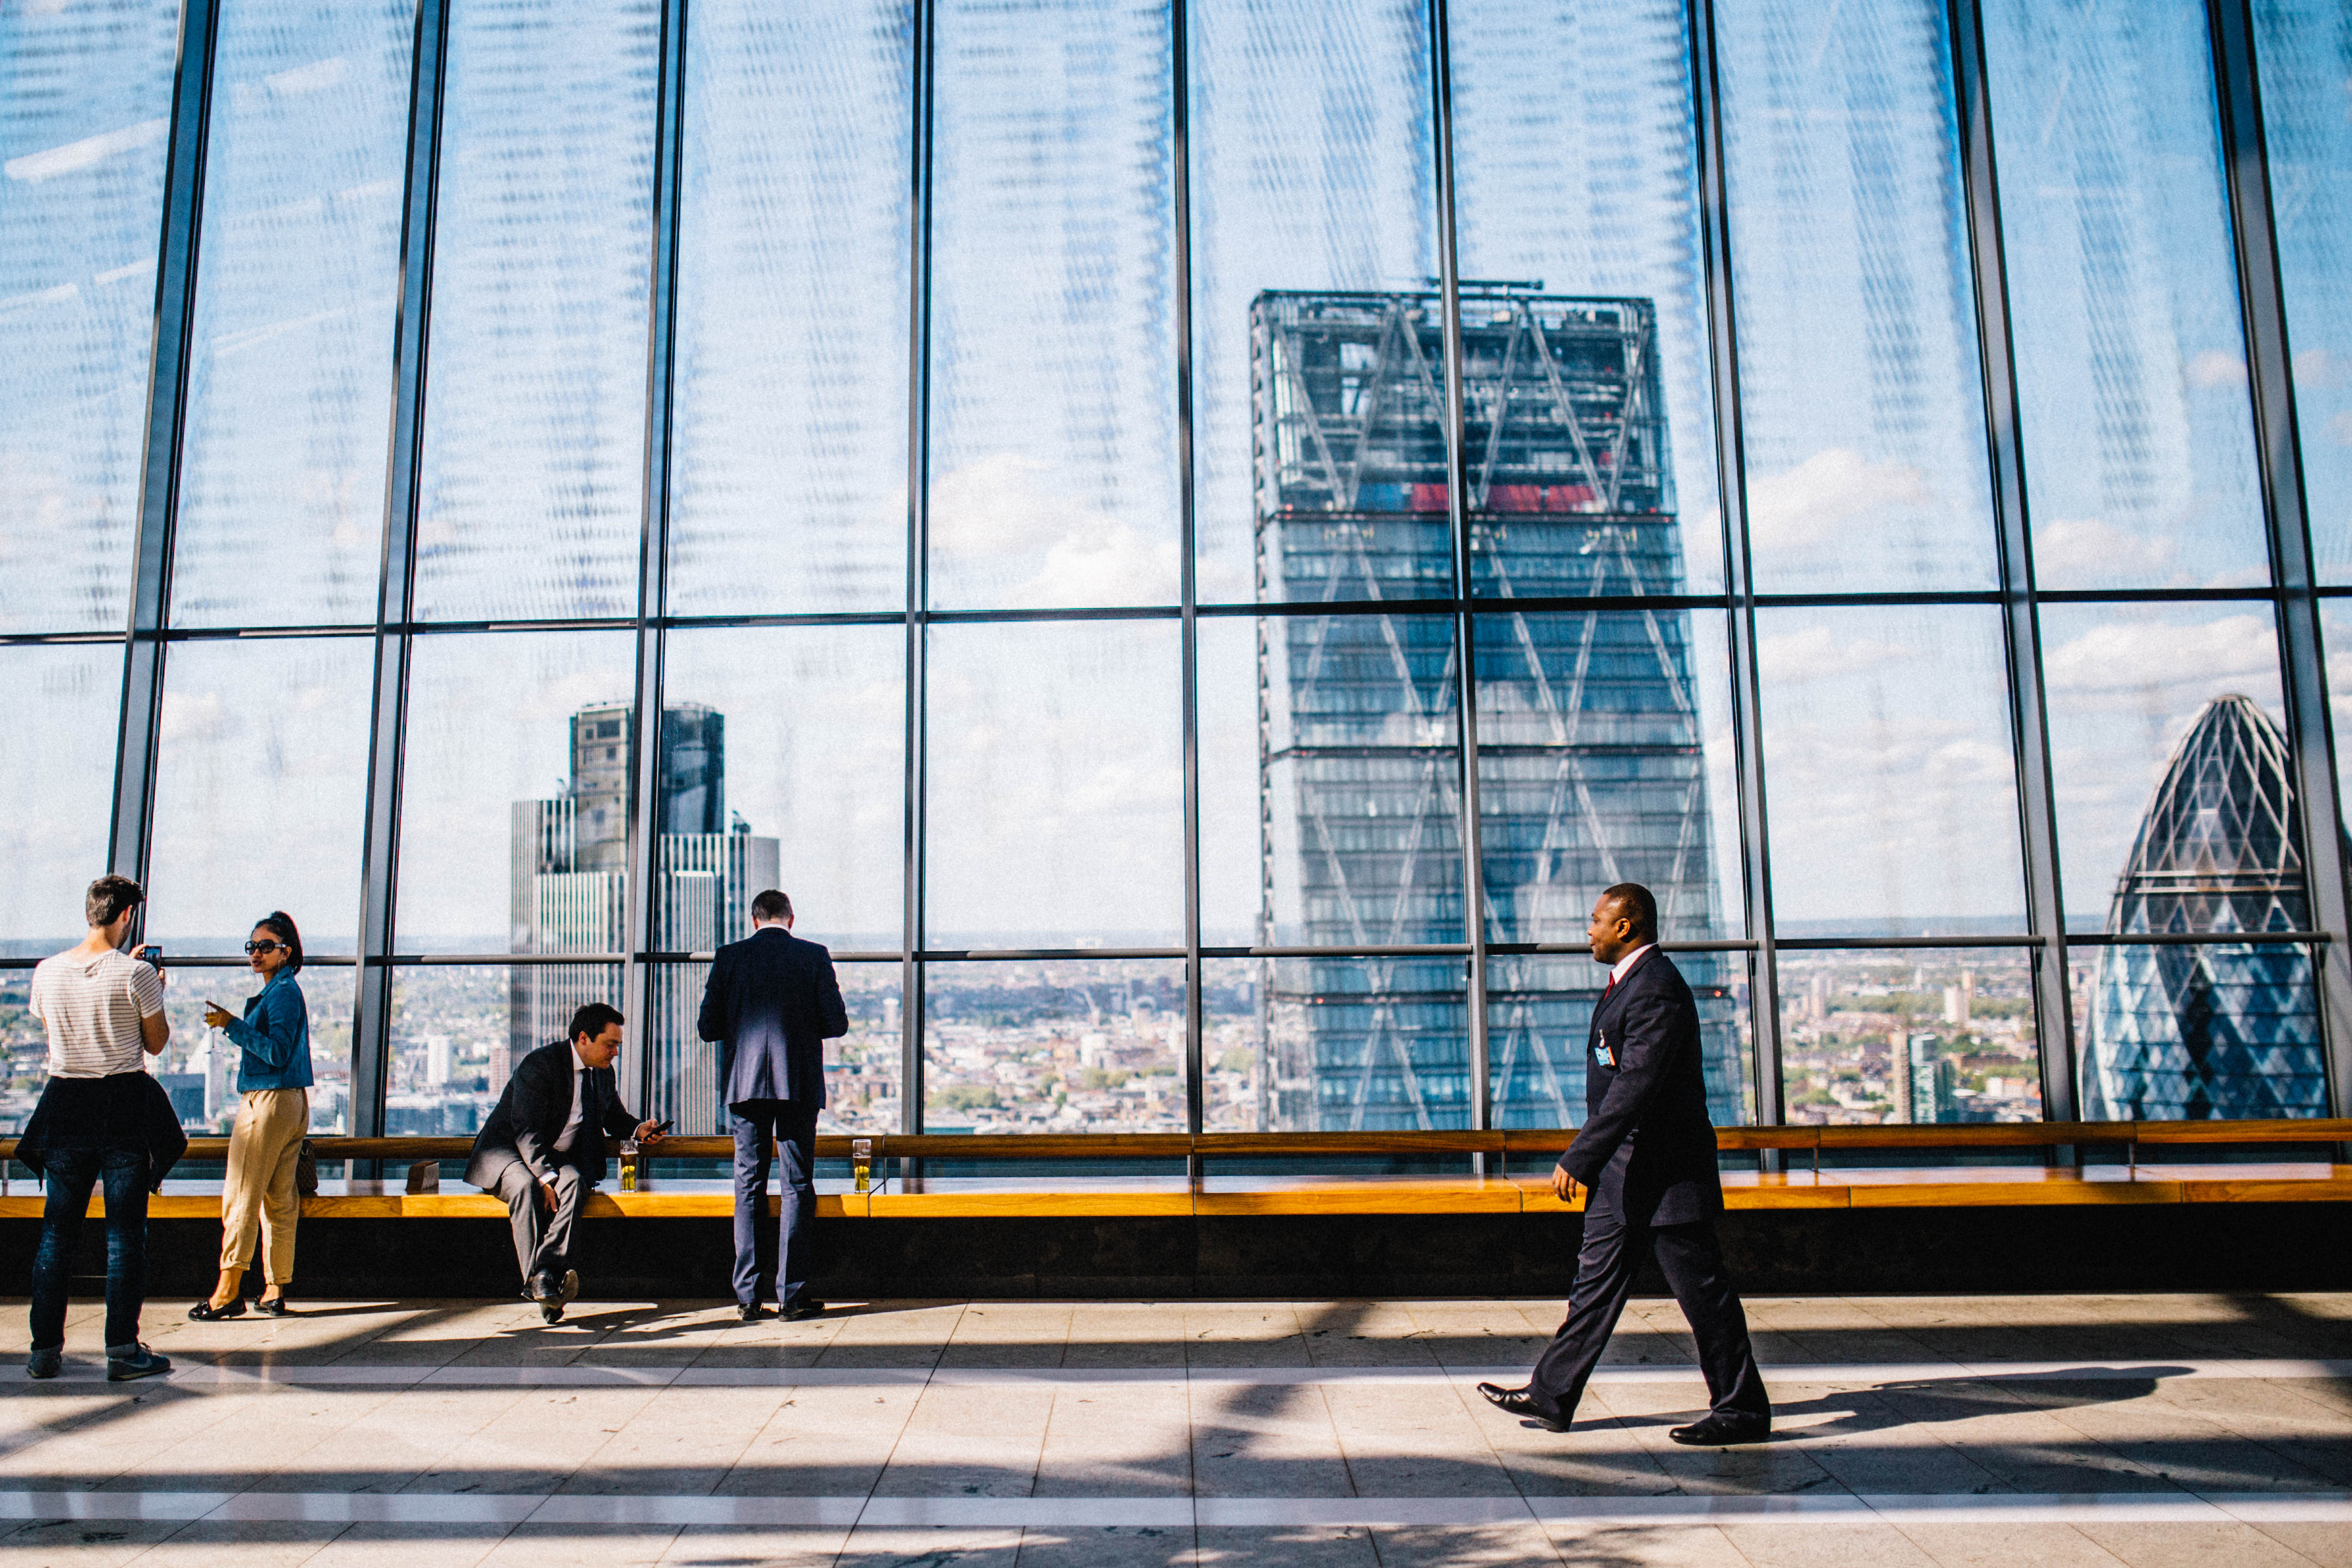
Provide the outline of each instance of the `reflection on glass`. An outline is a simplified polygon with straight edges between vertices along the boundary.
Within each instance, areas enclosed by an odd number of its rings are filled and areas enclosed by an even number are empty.
[[[1178,628],[1172,621],[944,625],[930,629],[928,670],[927,947],[954,949],[1063,946],[1084,942],[1134,946],[1173,945],[1182,941],[1181,701]]]
[[[2000,620],[1991,607],[1764,609],[1756,617],[1775,913],[1783,934],[1908,935],[2022,931],[2024,902],[2018,806]]]
[[[1708,521],[1685,551],[1671,539],[1673,516],[1717,519],[1687,56],[1687,23],[1679,4],[1562,7],[1523,0],[1457,7],[1449,16],[1457,236],[1463,277],[1473,508],[1489,518],[1473,535],[1486,567],[1525,545],[1514,533],[1608,541],[1601,550],[1573,561],[1575,585],[1507,588],[1482,579],[1480,592],[1720,592],[1724,557],[1718,521]],[[1612,374],[1586,374],[1572,310],[1517,299],[1481,280],[1518,279],[1518,291],[1586,297],[1611,324],[1583,336],[1622,342]],[[1563,316],[1571,322],[1568,342],[1556,337]],[[1608,529],[1594,527],[1594,513],[1612,514]]]
[[[930,595],[940,608],[1161,604],[1176,599],[1178,525],[1171,26],[1165,4],[1124,0],[1085,6],[943,0],[936,7],[929,494]]]
[[[165,994],[165,1010],[173,1034],[164,1052],[149,1059],[149,1068],[167,1092],[184,1129],[193,1136],[226,1136],[233,1129],[237,1104],[241,1047],[204,1024],[205,1004],[215,1001],[230,1013],[242,1016],[245,998],[258,994],[264,983],[246,969],[210,968],[173,970]],[[319,1133],[347,1133],[350,1129],[350,1058],[355,971],[349,966],[306,966],[296,978],[304,996],[314,1082],[310,1090],[310,1131]],[[310,936],[303,927],[307,952]]]
[[[1444,956],[1221,961],[1208,963],[1209,984],[1204,1061],[1216,1065],[1221,1122],[1244,1131],[1288,1131],[1464,1129],[1470,1125],[1473,1080],[1467,1046],[1467,958]]]
[[[2082,1043],[2081,1091],[2086,1119],[2138,1120],[2259,1119],[2327,1116],[2328,1102],[2311,951],[2287,943],[2216,943],[2189,945],[2128,945],[2072,950],[2076,1038]]]
[[[2221,725],[2248,757],[2284,757],[2279,655],[2273,614],[2260,605],[2047,605],[2041,615],[2061,868],[2069,930],[2106,930],[2112,900],[2179,763],[2189,758],[2191,734]],[[2228,763],[2228,792],[2242,796],[2262,772],[2283,768],[2283,776],[2261,783],[2272,814],[2294,820],[2294,770],[2276,759],[2256,770],[2242,760]],[[2233,864],[2244,847],[2213,846]]]
[[[626,851],[634,639],[626,633],[442,635],[417,639],[412,667],[404,767],[398,889],[398,948],[407,952],[616,952],[621,949]]]
[[[1188,6],[1194,415],[1198,595],[1204,602],[1243,602],[1256,596],[1260,490],[1254,441],[1265,422],[1252,388],[1260,370],[1252,305],[1265,290],[1362,290],[1410,296],[1424,294],[1438,271],[1428,45],[1424,6],[1407,0],[1193,0]]]
[[[931,963],[924,971],[925,1131],[934,1133],[1183,1131],[1187,1118],[1184,1066],[1185,1005],[1183,963],[1173,960],[1099,960],[1080,962]]]
[[[1783,950],[1779,953],[1784,1119],[1799,1124],[1852,1125],[2036,1121],[2042,1119],[2041,1065],[2029,951],[1979,948],[1852,952]]]
[[[2046,589],[2259,584],[2268,579],[2231,226],[2221,161],[2205,6],[2195,0],[2140,0],[2121,6],[2082,0],[1987,0],[1984,26],[2037,580]]]
[[[1745,0],[1717,8],[1723,93],[1724,152],[1735,271],[1750,544],[1759,590],[1790,592],[1990,587],[1995,560],[1946,8],[1935,0],[1863,0],[1829,10],[1796,0]]]
[[[1587,1117],[1585,1069],[1592,1014],[1609,973],[1586,954],[1572,955],[1497,955],[1490,958],[1487,981],[1488,1043],[1493,1125],[1550,1128],[1580,1125]],[[1717,1126],[1746,1125],[1756,1121],[1749,1066],[1753,1049],[1749,959],[1745,952],[1677,952],[1659,955],[1674,963],[1692,989],[1698,1014],[1708,1116]]]
[[[396,969],[393,989],[391,1044],[384,1128],[386,1136],[468,1136],[478,1131],[502,1091],[516,1062],[533,1048],[563,1039],[572,1010],[593,1000],[624,1007],[622,966],[612,963],[559,963],[537,965],[406,965]],[[633,1019],[625,1028],[625,1045],[616,1069],[624,1101],[635,1100],[642,1023]],[[535,1000],[541,1005],[531,1031],[516,1036],[517,1012]]]
[[[0,647],[0,710],[10,715],[11,742],[0,748],[0,858],[10,869],[0,880],[0,954],[44,958],[81,940],[83,895],[89,882],[105,871],[123,675],[123,651],[114,645],[58,645]],[[22,1020],[0,1025],[0,1037],[14,1052],[23,1037]]]
[[[2352,108],[2347,108],[2347,82],[2352,82],[2352,13],[2337,0],[2264,0],[2253,7],[2273,220],[2291,340],[2295,411],[2312,539],[2323,581],[2352,581],[2352,261],[2343,239],[2352,229]]]
[[[2334,744],[2339,813],[2352,814],[2352,604],[2341,599],[2321,599],[2319,603],[2326,684]]]
[[[826,1104],[820,1117],[819,1131],[829,1133],[876,1133],[899,1131],[901,980],[900,966],[893,963],[838,963],[836,972],[850,1025],[847,1036],[824,1042]],[[646,1116],[673,1120],[677,1133],[700,1136],[728,1134],[730,1121],[719,1099],[719,1047],[700,1040],[697,1026],[710,968],[709,963],[656,963],[648,977],[650,1007],[642,1039],[651,1059],[653,1091]],[[803,923],[795,925],[796,934],[807,934]]]
[[[660,15],[659,0],[457,0],[451,9],[436,231],[428,395],[422,463],[416,594],[420,619],[489,619],[625,615],[635,612],[642,507],[652,160]]]
[[[275,909],[293,915],[309,952],[352,952],[359,907],[373,642],[365,637],[191,640],[173,647],[166,668],[144,931],[173,952],[237,954],[256,921]]]
[[[904,631],[896,626],[674,631],[666,642],[665,703],[673,712],[706,711],[708,735],[677,750],[664,775],[667,787],[684,788],[692,773],[713,777],[723,807],[709,814],[730,834],[765,836],[773,883],[750,887],[778,886],[793,900],[797,934],[837,949],[897,952],[902,940],[905,765]],[[664,927],[671,904],[657,902],[656,944],[664,951],[705,951],[748,935],[748,926],[735,920],[709,934]]]
[[[276,0],[222,7],[206,161],[197,300],[172,588],[179,624],[330,624],[372,619],[380,565],[415,0]]]
[[[905,601],[910,30],[906,0],[872,0],[857,5],[779,7],[758,0],[697,0],[688,31],[677,310],[669,605],[677,615],[761,614],[902,607]]]
[[[146,419],[163,185],[180,6],[173,0],[130,0],[109,5],[11,5],[0,7],[0,630],[119,629],[123,623]]]

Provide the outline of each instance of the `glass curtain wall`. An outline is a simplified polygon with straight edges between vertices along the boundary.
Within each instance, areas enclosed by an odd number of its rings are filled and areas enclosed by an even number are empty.
[[[2260,467],[2205,5],[2058,0],[1151,0],[772,5],[743,0],[201,0],[216,42],[176,65],[173,5],[113,0],[0,12],[0,685],[26,743],[0,752],[0,836],[18,872],[0,898],[0,1131],[30,1110],[43,1046],[22,1005],[28,967],[75,937],[80,886],[110,866],[148,879],[146,937],[196,965],[168,1074],[192,1130],[218,1121],[226,1058],[190,1009],[249,989],[235,948],[275,908],[303,923],[322,1131],[464,1134],[584,1001],[629,1009],[627,1093],[693,1133],[724,1121],[697,1015],[712,959],[770,886],[837,959],[851,1032],[826,1047],[827,1131],[1021,1132],[1453,1129],[1578,1123],[1598,969],[1579,944],[1594,895],[1624,879],[1659,893],[1666,947],[1699,994],[1715,1120],[1850,1123],[2319,1115],[2343,1104],[2318,997],[2312,846],[2341,836],[2339,802],[2305,799]],[[2253,0],[2252,26],[2304,476],[2325,593],[2351,594],[2340,246],[2347,38],[2338,6]],[[177,468],[146,463],[159,287],[189,275]],[[176,70],[210,76],[199,211],[163,226]],[[155,562],[168,570],[155,658],[121,630]],[[1991,303],[2012,324],[2014,403],[1982,374]],[[1996,171],[1972,166],[1960,105],[1987,101]],[[119,757],[123,715],[152,710],[152,759]],[[2023,503],[2002,502],[1992,458],[2017,440]]]

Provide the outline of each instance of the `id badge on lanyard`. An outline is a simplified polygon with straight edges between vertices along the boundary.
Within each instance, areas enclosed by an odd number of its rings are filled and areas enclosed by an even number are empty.
[[[1596,1058],[1601,1066],[1613,1069],[1618,1066],[1613,1051],[1607,1039],[1604,1030],[1599,1036],[1594,1050]]]

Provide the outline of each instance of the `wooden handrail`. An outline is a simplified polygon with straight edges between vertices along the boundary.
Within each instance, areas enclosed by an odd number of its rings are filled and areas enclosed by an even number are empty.
[[[862,1141],[872,1158],[924,1158],[961,1160],[1150,1160],[1557,1153],[1570,1145],[1575,1128],[1466,1131],[1259,1133],[821,1135],[816,1143],[820,1159],[846,1160]],[[2011,1149],[2073,1144],[2274,1145],[2352,1142],[2352,1118],[2271,1121],[1981,1123],[1912,1125],[1726,1127],[1716,1131],[1722,1150]],[[320,1160],[453,1161],[466,1158],[472,1140],[460,1137],[345,1137],[320,1134],[310,1141]],[[723,1160],[732,1156],[733,1141],[724,1136],[673,1136],[661,1146],[665,1158]],[[226,1158],[227,1138],[200,1137],[190,1140],[186,1159],[213,1162]],[[0,1137],[0,1159],[14,1157],[17,1140]]]

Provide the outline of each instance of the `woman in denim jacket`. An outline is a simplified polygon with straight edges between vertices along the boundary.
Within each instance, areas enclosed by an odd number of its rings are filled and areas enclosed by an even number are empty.
[[[242,1019],[208,1002],[205,1020],[240,1047],[240,1101],[232,1135],[223,1199],[223,1245],[219,1279],[211,1299],[191,1308],[189,1317],[203,1321],[240,1315],[246,1309],[240,1291],[241,1278],[253,1257],[257,1228],[260,1231],[268,1283],[256,1306],[264,1315],[285,1315],[284,1290],[292,1275],[298,1216],[297,1164],[309,1121],[309,1089],[313,1081],[305,999],[294,977],[302,964],[301,940],[292,919],[275,910],[257,924],[245,949],[252,970],[267,981],[260,992],[247,1000]]]

